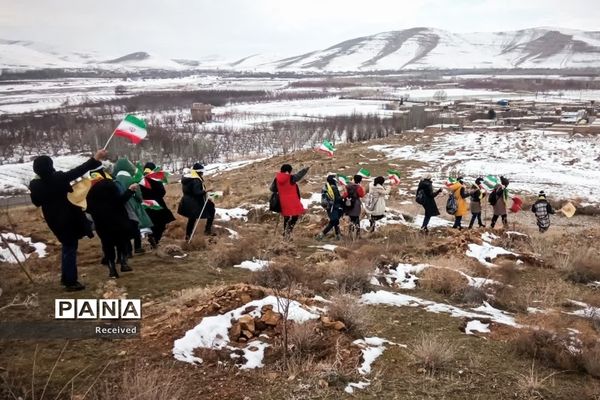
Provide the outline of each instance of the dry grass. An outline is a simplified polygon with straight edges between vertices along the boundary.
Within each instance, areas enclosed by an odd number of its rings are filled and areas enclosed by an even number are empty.
[[[307,357],[305,358],[312,357],[317,360],[322,359],[330,353],[331,348],[330,343],[327,338],[320,329],[320,324],[314,320],[299,324],[291,324],[288,335],[288,344],[291,354],[300,358]]]
[[[581,354],[581,362],[583,367],[587,373],[597,378],[600,378],[600,342],[596,342],[589,345]]]
[[[279,257],[272,260],[270,264],[264,268],[253,273],[250,279],[251,283],[261,286],[276,289],[282,289],[290,287],[292,285],[299,285],[304,289],[315,292],[321,292],[327,289],[323,283],[326,279],[324,270],[301,264],[301,260],[295,258],[283,257]]]
[[[371,311],[368,307],[364,306],[359,303],[359,298],[347,293],[340,293],[330,298],[331,302],[328,306],[328,316],[332,318],[332,320],[344,322],[347,332],[354,337],[362,337],[365,335],[373,321],[373,315]]]
[[[144,400],[157,400],[176,399],[181,398],[184,394],[185,385],[180,376],[172,367],[156,366],[147,367],[140,363],[138,365],[132,366],[125,369],[122,375],[122,380],[115,385],[111,385],[105,384],[97,389],[94,396],[96,400],[129,399]]]
[[[234,244],[221,241],[217,242],[211,249],[211,265],[220,268],[228,268],[247,260],[251,260],[259,255],[259,243],[257,237],[252,236],[239,240]]]
[[[532,361],[532,365],[530,370],[525,374],[518,374],[517,386],[521,394],[531,397],[535,397],[544,398],[541,392],[545,389],[547,381],[557,374],[559,372],[555,372],[542,377],[535,368],[535,361]]]
[[[572,255],[570,261],[566,265],[569,280],[574,281],[572,282],[585,284],[596,281],[600,281],[600,255],[596,254],[590,249],[585,252],[580,252],[575,255]]]
[[[449,367],[456,357],[456,347],[446,339],[436,335],[430,334],[423,334],[418,342],[414,346],[411,354],[415,364],[424,369],[431,374],[433,374],[437,371],[445,369]]]
[[[457,272],[447,268],[427,268],[420,274],[419,283],[422,288],[454,298],[460,298],[468,286],[468,282],[466,278]]]
[[[362,293],[366,292],[371,288],[370,284],[372,269],[361,264],[350,261],[334,261],[325,267],[327,271],[328,278],[335,280],[337,283],[337,289],[341,292],[353,292]]]
[[[517,336],[513,339],[512,343],[517,354],[524,355],[534,358],[543,364],[549,367],[572,371],[579,370],[579,361],[577,355],[569,351],[567,347],[570,342],[570,338],[566,335],[561,335],[542,329],[537,330],[523,330],[519,331]]]
[[[493,269],[493,274],[495,279],[500,281],[506,284],[511,284],[516,281],[519,274],[519,268],[515,261],[509,260],[504,260],[500,262],[498,267]]]

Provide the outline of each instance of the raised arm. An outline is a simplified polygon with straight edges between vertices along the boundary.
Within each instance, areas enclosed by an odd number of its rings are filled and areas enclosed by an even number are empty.
[[[108,154],[106,150],[102,149],[97,151],[95,155],[84,163],[77,167],[65,172],[65,177],[69,182],[79,178],[89,171],[100,166],[102,160],[106,159]]]
[[[304,177],[307,173],[309,169],[309,167],[307,167],[302,169],[295,174],[291,176],[291,181],[292,183],[296,183],[303,179]]]

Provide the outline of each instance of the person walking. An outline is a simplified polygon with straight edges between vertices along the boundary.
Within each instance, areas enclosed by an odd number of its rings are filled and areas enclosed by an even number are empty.
[[[376,221],[383,219],[385,215],[386,207],[386,198],[388,194],[388,190],[384,187],[385,179],[383,176],[378,176],[369,184],[368,191],[364,204],[366,212],[369,216],[369,220],[370,224],[369,231],[374,232],[376,224]]]
[[[362,210],[362,203],[361,199],[365,196],[365,191],[361,184],[362,179],[362,175],[354,175],[352,183],[346,185],[344,194],[343,195],[345,213],[350,217],[350,231],[351,235],[360,236],[360,217]]]
[[[344,211],[344,202],[343,198],[340,194],[337,184],[336,175],[329,175],[325,184],[322,189],[322,199],[321,204],[327,211],[329,222],[321,233],[316,236],[316,240],[321,240],[334,228],[336,240],[341,240],[339,223]]]
[[[167,206],[164,199],[166,192],[163,182],[159,180],[146,177],[145,181],[148,185],[141,185],[140,188],[142,196],[144,200],[154,200],[160,207],[160,209],[147,208],[146,211],[152,222],[152,233],[149,237],[149,241],[152,248],[156,248],[162,237],[167,225],[171,222],[175,221],[173,214]],[[147,176],[156,170],[156,165],[151,162],[147,162],[144,166],[144,175]]]
[[[464,185],[463,177],[459,177],[456,181],[448,186],[448,188],[451,192],[451,194],[455,197],[457,206],[456,211],[454,215],[455,218],[453,226],[453,229],[457,229],[462,230],[462,220],[463,216],[467,214],[468,210],[468,205],[466,200],[469,196]]]
[[[85,236],[92,237],[91,225],[84,213],[82,208],[71,203],[68,199],[67,194],[73,191],[71,187],[71,182],[81,177],[89,171],[98,167],[107,156],[106,150],[101,149],[91,158],[77,167],[68,171],[55,171],[52,160],[48,155],[43,155],[36,158],[33,163],[33,170],[37,176],[29,185],[31,201],[37,207],[41,207],[44,218],[48,226],[61,244],[61,282],[67,291],[77,291],[85,289],[85,286],[78,281],[77,256],[78,240]]]
[[[428,175],[419,182],[416,198],[417,203],[423,206],[425,214],[421,228],[421,232],[428,233],[428,225],[432,217],[440,215],[435,199],[442,191],[442,187],[436,191],[433,190],[432,177]]]
[[[496,186],[491,193],[488,200],[493,207],[494,214],[492,218],[491,225],[492,230],[495,226],[498,220],[501,216],[501,218],[504,230],[508,227],[507,214],[508,190],[509,180],[501,175],[500,179],[500,183],[496,185]]]
[[[283,235],[285,239],[289,239],[300,215],[304,213],[304,208],[300,200],[300,191],[297,183],[301,181],[308,172],[310,167],[303,168],[295,174],[292,174],[293,169],[290,164],[284,164],[281,167],[270,187],[270,191],[274,193],[278,193],[281,210],[281,214],[284,218]]]
[[[553,208],[547,200],[546,195],[544,191],[540,191],[538,195],[538,200],[534,203],[532,207],[532,211],[536,216],[538,228],[540,233],[544,233],[549,229],[550,225],[550,215],[555,213]]]
[[[128,240],[128,257],[134,254],[143,254],[145,251],[142,246],[142,232],[151,232],[152,222],[142,205],[142,196],[138,185],[132,197],[131,195],[125,204],[130,222],[130,238],[133,239],[133,248]],[[130,173],[126,170],[116,170],[115,182],[121,194],[124,194],[131,185],[135,183]]]
[[[121,272],[132,271],[127,262],[128,244],[131,237],[131,227],[128,213],[125,205],[138,189],[138,185],[134,182],[122,193],[119,187],[104,170],[100,169],[92,174],[93,184],[87,196],[87,211],[92,217],[96,231],[101,241],[104,258],[109,270],[109,278],[119,278],[115,263],[120,263]]]
[[[470,211],[472,215],[469,225],[469,229],[472,229],[475,222],[477,220],[479,227],[486,227],[482,220],[481,213],[482,213],[481,200],[487,195],[482,185],[483,179],[480,177],[476,179],[475,184],[472,185],[470,195]]]
[[[207,191],[204,179],[204,166],[200,163],[195,163],[189,172],[183,176],[181,183],[183,195],[178,207],[178,214],[187,218],[186,233],[185,240],[189,241],[196,225],[197,219],[206,219],[206,224],[204,230],[204,234],[208,236],[217,236],[212,232],[212,227],[216,212],[214,202],[210,198]]]

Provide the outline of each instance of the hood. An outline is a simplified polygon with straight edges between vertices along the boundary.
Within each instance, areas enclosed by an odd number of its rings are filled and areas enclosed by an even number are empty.
[[[43,179],[48,177],[52,175],[55,171],[52,160],[48,155],[43,155],[36,158],[33,163],[33,170],[39,177]]]

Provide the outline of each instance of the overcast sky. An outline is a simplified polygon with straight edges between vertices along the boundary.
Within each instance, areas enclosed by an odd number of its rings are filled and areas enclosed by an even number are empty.
[[[334,0],[70,0],[0,0],[0,38],[34,40],[57,46],[66,50],[95,50],[111,56],[118,56],[135,51],[146,51],[167,57],[194,58],[217,55],[227,58],[237,58],[257,53],[291,55],[324,48],[344,40],[391,30],[398,30],[418,26],[425,26],[460,32],[511,30],[541,26],[551,26],[600,31],[600,0]]]

